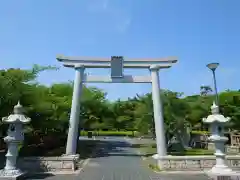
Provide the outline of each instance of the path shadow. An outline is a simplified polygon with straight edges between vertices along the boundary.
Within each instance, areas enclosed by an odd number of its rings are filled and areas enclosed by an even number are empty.
[[[44,179],[55,176],[54,174],[50,173],[47,173],[43,174],[26,174],[24,177],[24,179],[29,180],[31,180]]]
[[[142,156],[142,154],[138,154],[134,148],[133,144],[130,143],[123,140],[115,140],[117,141],[111,140],[103,140],[99,142],[98,150],[97,151],[92,157],[93,158],[103,157],[112,156],[128,156],[137,157]]]
[[[5,161],[6,157],[5,159],[6,150],[0,150],[0,169],[3,169],[5,165]]]

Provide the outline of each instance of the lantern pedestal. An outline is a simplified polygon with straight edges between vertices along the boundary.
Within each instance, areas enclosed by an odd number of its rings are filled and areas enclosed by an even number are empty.
[[[25,173],[19,170],[20,169],[12,170],[8,170],[2,169],[4,170],[0,170],[0,180],[20,180],[25,178]]]
[[[228,139],[228,138],[223,136],[219,134],[220,135],[211,135],[209,138],[209,140],[213,142],[215,145],[215,147],[216,151],[214,155],[216,156],[216,162],[215,167],[214,165],[210,171],[210,173],[228,173],[232,172],[232,169],[228,167],[227,163],[226,165],[226,160],[225,155],[226,157],[224,150],[225,152],[225,143]],[[218,128],[218,127],[216,122],[212,124],[213,128],[213,129]],[[213,127],[216,126],[217,126],[217,127]]]
[[[8,150],[6,155],[6,164],[4,168],[5,169],[0,170],[0,180],[6,180],[19,179],[23,178],[25,173],[18,169],[16,165],[18,156],[19,146],[24,140],[23,128],[23,124],[25,124],[29,123],[31,119],[24,116],[23,113],[23,107],[22,107],[19,102],[14,108],[14,113],[7,117],[4,117],[2,120],[3,123],[9,124],[7,135],[4,139],[8,147]]]
[[[231,120],[229,119],[231,118],[225,117],[219,113],[219,109],[214,102],[211,108],[212,114],[208,116],[209,117],[203,119],[203,122],[206,123],[210,124],[211,132],[211,136],[209,137],[209,141],[213,142],[215,146],[215,152],[214,154],[216,158],[216,163],[212,168],[211,170],[207,172],[207,175],[213,179],[217,179],[216,180],[220,179],[224,180],[224,179],[228,180],[238,178],[240,174],[236,172],[229,168],[226,162],[225,153],[225,143],[228,139],[228,138],[224,136],[224,124]]]

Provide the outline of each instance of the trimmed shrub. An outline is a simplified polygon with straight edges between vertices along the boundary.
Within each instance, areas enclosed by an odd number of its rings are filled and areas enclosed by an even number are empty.
[[[207,135],[211,133],[208,131],[194,131],[196,130],[190,132],[193,134],[200,135]]]
[[[92,135],[95,136],[137,136],[138,133],[133,131],[81,131],[80,134],[82,136],[87,136],[88,134],[88,132],[92,132]]]

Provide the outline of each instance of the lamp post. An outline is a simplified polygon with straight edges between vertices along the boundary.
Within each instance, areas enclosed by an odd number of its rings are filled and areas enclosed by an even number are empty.
[[[215,71],[219,65],[219,63],[209,63],[211,64],[207,64],[207,67],[211,70],[213,74],[214,85],[215,97],[215,101],[217,102],[215,102],[218,107],[219,107],[219,100],[217,88],[216,77]]]

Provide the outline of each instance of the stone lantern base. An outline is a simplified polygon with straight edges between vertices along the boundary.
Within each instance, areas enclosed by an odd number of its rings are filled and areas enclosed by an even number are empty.
[[[233,173],[232,169],[225,165],[219,166],[220,165],[215,165],[209,172],[214,174],[214,173],[218,174],[219,173]]]
[[[208,173],[207,171],[207,175],[213,180],[239,180],[240,178],[240,173],[238,172],[233,171],[229,172],[213,173],[209,171]]]
[[[240,173],[235,171],[234,171],[226,165],[215,165],[212,169],[207,172],[207,175],[213,180],[239,180],[240,178]]]
[[[24,179],[25,175],[27,174],[23,172],[18,169],[14,170],[7,170],[3,169],[1,170],[0,171],[0,180],[17,180]]]

